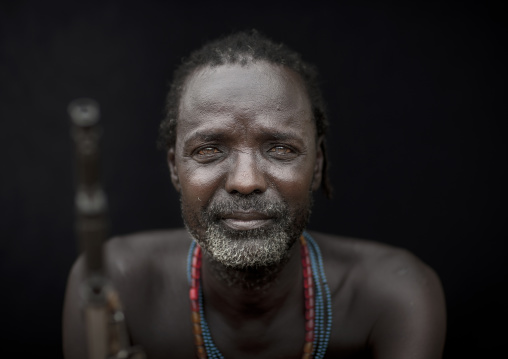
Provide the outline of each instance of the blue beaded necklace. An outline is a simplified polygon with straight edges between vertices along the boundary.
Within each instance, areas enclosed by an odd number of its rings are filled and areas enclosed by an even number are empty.
[[[307,245],[312,271],[313,285],[315,291],[314,322],[312,356],[315,359],[323,359],[328,345],[331,331],[332,321],[331,295],[324,270],[321,252],[317,244],[311,236],[305,231],[303,235],[305,239],[301,245]],[[199,269],[201,265],[201,257],[196,254],[201,252],[194,240],[190,245],[187,262],[187,275],[191,290],[190,296],[194,303],[198,303],[198,308],[193,308],[193,318],[195,339],[198,350],[198,358],[225,359],[214,343],[204,314],[203,296]],[[304,353],[304,357],[309,356],[308,353]],[[199,319],[195,314],[199,313]]]

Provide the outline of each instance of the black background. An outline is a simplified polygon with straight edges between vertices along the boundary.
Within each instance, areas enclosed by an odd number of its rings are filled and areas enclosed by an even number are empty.
[[[61,358],[61,311],[67,273],[78,252],[73,227],[73,150],[66,107],[76,97],[92,97],[101,103],[104,133],[102,145],[103,180],[110,202],[112,235],[181,225],[177,194],[171,188],[164,154],[154,146],[169,78],[180,59],[205,42],[235,30],[255,28],[301,52],[306,60],[318,66],[332,124],[329,141],[335,199],[328,201],[318,194],[310,229],[376,240],[409,249],[439,272],[446,293],[449,324],[445,358],[488,357],[499,349],[505,353],[507,314],[505,220],[505,182],[506,144],[501,130],[506,119],[506,14],[504,8],[483,2],[421,2],[402,5],[389,2],[316,2],[306,5],[294,3],[215,2],[109,1],[78,2],[32,1],[2,1],[0,7],[0,161],[1,165],[0,320],[0,356]]]

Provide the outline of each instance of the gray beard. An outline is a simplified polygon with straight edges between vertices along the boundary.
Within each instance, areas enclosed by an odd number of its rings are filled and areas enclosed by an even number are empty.
[[[306,205],[291,212],[287,203],[281,200],[265,200],[262,195],[253,193],[249,195],[237,195],[219,200],[212,200],[208,206],[201,211],[199,219],[194,218],[190,221],[196,223],[196,219],[206,229],[204,238],[200,238],[187,221],[185,207],[182,202],[182,212],[186,226],[197,242],[209,257],[218,276],[229,286],[257,290],[265,288],[277,275],[288,260],[291,248],[302,233],[308,222],[311,210],[312,196],[309,192],[309,201]],[[224,216],[238,210],[250,210],[262,213],[272,218],[273,223],[267,226],[250,230],[234,230],[224,225],[221,220]]]

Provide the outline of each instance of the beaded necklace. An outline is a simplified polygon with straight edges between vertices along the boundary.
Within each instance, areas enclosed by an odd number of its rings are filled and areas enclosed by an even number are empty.
[[[302,359],[323,359],[330,339],[332,321],[331,302],[331,295],[324,271],[321,252],[316,243],[308,233],[304,232],[300,238],[305,306],[305,340]],[[197,357],[201,359],[225,359],[213,342],[204,314],[201,275],[202,252],[199,245],[193,240],[189,249],[187,264],[187,274],[190,287],[189,295],[191,304],[191,317]]]

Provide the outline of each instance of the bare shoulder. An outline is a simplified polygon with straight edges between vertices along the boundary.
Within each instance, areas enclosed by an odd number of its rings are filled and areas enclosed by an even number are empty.
[[[140,281],[144,286],[149,277],[151,283],[159,281],[169,280],[173,282],[181,277],[184,269],[191,238],[187,231],[183,229],[148,231],[130,234],[113,238],[106,243],[104,250],[107,273],[120,290],[130,291]]]
[[[396,290],[399,286],[409,291],[410,287],[414,290],[440,284],[439,278],[432,269],[408,250],[368,240],[311,232],[321,248],[325,264],[333,273],[338,270],[347,272],[348,275],[353,277],[364,291],[379,291],[388,295],[391,290]]]
[[[107,276],[114,282],[126,277],[130,280],[138,276],[146,274],[146,271],[152,269],[162,262],[166,265],[179,265],[188,249],[191,240],[187,230],[181,229],[147,231],[113,237],[104,244],[103,248],[105,267]],[[69,277],[69,281],[76,281],[80,282],[84,280],[85,270],[85,262],[82,254],[75,262],[71,270]]]
[[[138,263],[146,261],[150,261],[161,256],[165,257],[169,256],[168,261],[174,257],[179,257],[187,251],[191,240],[189,234],[184,228],[179,229],[147,231],[114,237],[106,242],[104,249],[107,261],[119,266],[129,263]]]
[[[152,252],[165,251],[178,251],[189,244],[190,237],[187,231],[183,228],[178,229],[156,230],[139,232],[115,237],[107,241],[105,247],[107,252],[123,255],[135,256]]]
[[[446,319],[445,302],[441,283],[435,271],[410,252],[406,250],[373,241],[316,233],[312,233],[322,250],[325,269],[334,299],[335,306],[347,306],[351,317],[340,320],[362,323],[361,331],[365,332],[367,342],[377,358],[440,358],[444,342],[446,327]]]

